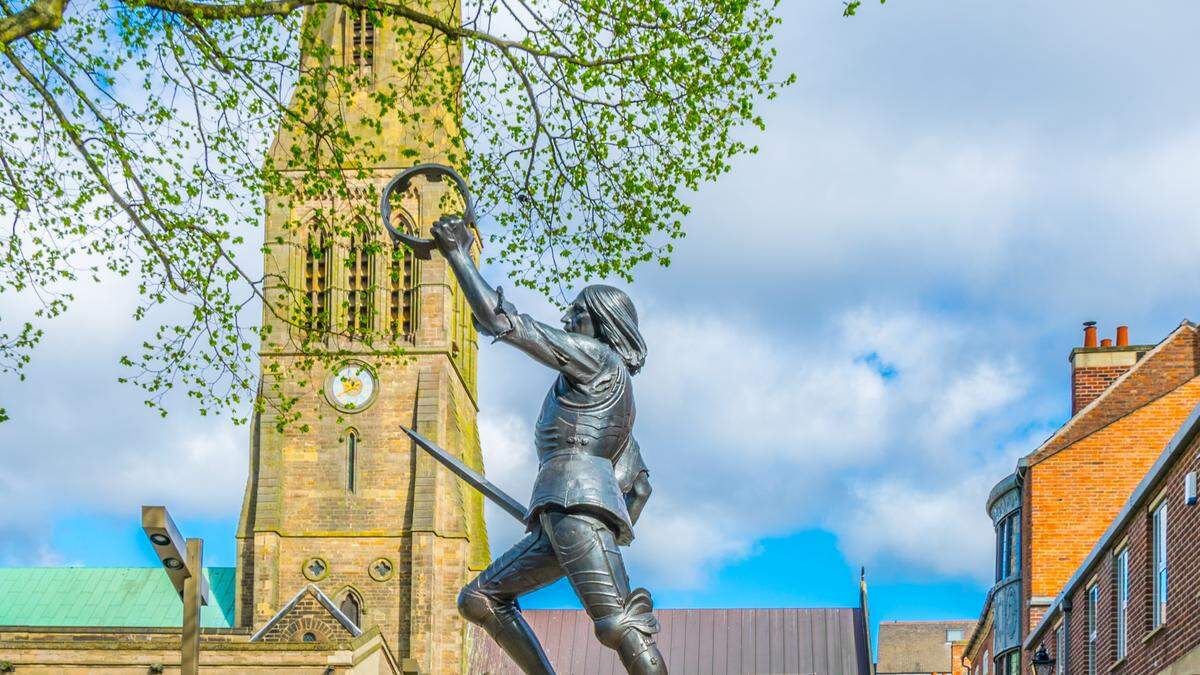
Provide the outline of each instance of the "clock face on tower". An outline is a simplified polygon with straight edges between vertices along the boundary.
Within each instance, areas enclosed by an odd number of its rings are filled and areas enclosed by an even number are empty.
[[[373,372],[365,363],[354,361],[342,363],[327,379],[325,385],[325,396],[329,403],[340,411],[350,413],[362,411],[372,403],[377,394],[378,384]]]

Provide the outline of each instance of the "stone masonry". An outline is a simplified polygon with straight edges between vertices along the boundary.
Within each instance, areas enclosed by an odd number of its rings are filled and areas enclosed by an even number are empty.
[[[261,354],[266,391],[277,381],[284,396],[295,397],[303,421],[278,431],[271,405],[255,421],[250,450],[250,474],[238,532],[239,624],[258,629],[307,583],[315,583],[337,604],[352,594],[361,606],[363,630],[377,626],[393,653],[412,669],[424,673],[460,673],[463,663],[465,627],[454,605],[458,589],[489,560],[480,496],[413,446],[398,426],[411,426],[480,470],[483,466],[476,423],[475,379],[477,339],[464,297],[442,260],[436,254],[431,261],[411,260],[411,332],[386,345],[369,345],[334,336],[324,346],[337,354],[337,363],[363,364],[374,374],[379,391],[371,405],[351,413],[336,411],[325,398],[324,385],[331,372],[324,365],[306,366],[308,355],[296,351],[287,337],[295,329],[265,312],[264,320],[281,339],[264,343]],[[354,192],[365,200],[399,171],[419,161],[447,161],[454,149],[446,133],[448,111],[434,107],[412,108],[412,125],[388,120],[376,142],[383,144],[389,157],[369,170]],[[299,204],[280,198],[268,199],[265,240],[278,243],[267,252],[266,272],[286,278],[291,288],[303,288],[309,233],[288,224],[305,221],[312,212],[342,208],[333,200]],[[401,27],[384,22],[374,27],[374,81],[380,86],[401,76],[391,69],[407,39]],[[418,232],[425,233],[440,214],[445,184],[421,184],[403,196],[402,206]],[[348,243],[334,240],[328,263],[332,326],[346,322]],[[370,293],[371,320],[378,331],[388,315],[388,256],[375,254],[369,264],[376,286]],[[327,7],[319,18],[322,37],[335,48],[330,58],[344,58],[346,9]],[[351,125],[372,104],[369,91],[357,91],[345,103]],[[434,62],[454,68],[460,60],[456,46],[444,46]],[[283,133],[273,148],[275,160],[284,161],[295,138]],[[429,11],[454,14],[458,3],[430,2]],[[358,439],[353,468],[346,449],[350,433]],[[402,358],[379,356],[380,349],[402,348]],[[390,245],[381,227],[376,242]]]

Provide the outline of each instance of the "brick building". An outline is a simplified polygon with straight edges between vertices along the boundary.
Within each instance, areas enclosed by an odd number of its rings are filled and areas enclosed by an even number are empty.
[[[1043,645],[1056,660],[1056,672],[1068,675],[1117,674],[1193,675],[1200,672],[1200,526],[1200,508],[1196,500],[1196,479],[1200,466],[1200,406],[1196,407],[1147,473],[1080,566],[1074,572],[1024,643],[1028,653]]]
[[[1119,327],[1115,340],[1098,341],[1095,324],[1085,324],[1083,346],[1070,352],[1072,416],[1041,445],[1019,461],[1015,471],[997,482],[985,504],[996,535],[995,580],[964,653],[973,675],[1009,675],[1021,672],[1030,655],[1021,651],[1030,630],[1039,623],[1053,599],[1095,545],[1167,443],[1200,399],[1200,343],[1195,326],[1186,320],[1157,345],[1129,345],[1127,328]]]
[[[962,659],[963,651],[967,637],[974,629],[975,621],[886,621],[880,622],[877,649],[876,675],[963,675]]]

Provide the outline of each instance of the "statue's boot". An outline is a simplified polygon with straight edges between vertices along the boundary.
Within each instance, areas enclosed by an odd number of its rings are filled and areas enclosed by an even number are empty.
[[[548,532],[562,569],[592,620],[597,638],[604,645],[617,651],[628,673],[632,675],[668,675],[667,667],[653,637],[659,630],[659,623],[652,613],[653,605],[650,593],[644,589],[630,590],[628,578],[613,530],[599,519],[587,514],[551,512],[542,514],[542,527]]]
[[[632,675],[666,675],[668,671],[663,657],[653,638],[637,629],[630,628],[625,632],[616,648],[626,671]]]
[[[484,629],[493,639],[527,675],[556,675],[535,634],[524,619],[515,601],[499,601],[482,592],[472,583],[463,589],[459,597],[459,610],[464,617]]]
[[[517,600],[518,596],[549,584],[561,577],[557,559],[546,535],[540,530],[527,536],[498,558],[474,580],[462,589],[458,598],[458,611],[467,620],[483,628],[526,674],[533,675],[554,675],[554,671],[535,634],[523,618]]]

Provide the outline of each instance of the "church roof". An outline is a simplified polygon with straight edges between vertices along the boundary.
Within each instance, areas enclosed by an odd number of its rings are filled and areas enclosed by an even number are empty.
[[[671,670],[684,673],[814,673],[818,675],[870,675],[871,652],[865,628],[865,618],[861,608],[837,608],[829,609],[707,609],[685,610],[656,609],[654,613],[663,626],[656,639]],[[615,652],[598,644],[590,620],[582,610],[524,610],[523,615],[539,637],[555,669],[577,675],[620,675],[624,672]],[[468,672],[492,675],[520,675],[520,671],[488,636],[476,627],[471,627],[472,650]]]
[[[46,568],[0,568],[0,626],[83,627],[180,627],[182,619],[182,602],[162,568],[86,568],[76,567]],[[227,628],[234,626],[235,568],[229,567],[205,568],[210,588],[209,604],[202,608],[201,624],[205,627]]]

